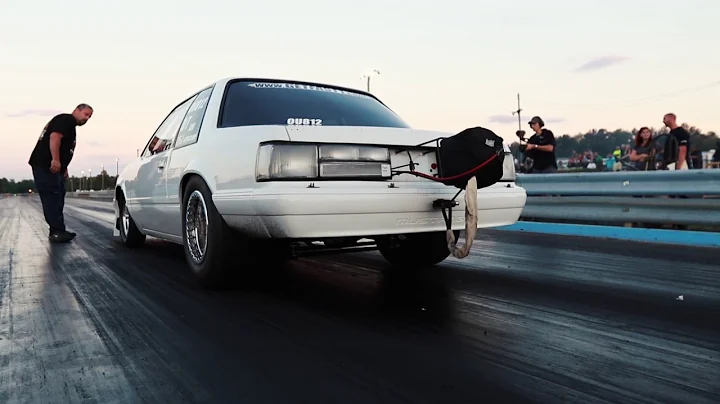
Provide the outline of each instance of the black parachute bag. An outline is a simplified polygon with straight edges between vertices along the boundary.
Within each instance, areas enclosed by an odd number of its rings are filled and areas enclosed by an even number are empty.
[[[441,169],[440,177],[448,179],[441,181],[446,185],[465,189],[470,178],[476,177],[477,189],[488,187],[498,182],[503,177],[503,165],[505,156],[503,144],[503,139],[490,130],[482,127],[467,128],[456,135],[443,139],[440,143],[438,154],[439,164]],[[470,171],[482,165],[482,167],[467,175],[463,175],[458,178],[453,178]]]

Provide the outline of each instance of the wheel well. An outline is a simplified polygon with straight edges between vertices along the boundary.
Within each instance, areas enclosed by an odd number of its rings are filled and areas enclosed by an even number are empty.
[[[200,177],[201,179],[203,178],[199,175],[194,173],[187,173],[189,174],[185,174],[181,180],[180,189],[179,199],[181,203],[182,206],[185,189],[187,185],[191,178],[196,177]]]
[[[115,187],[115,199],[118,203],[118,207],[121,211],[124,203],[124,195],[122,190],[120,186]],[[120,212],[118,216],[115,221],[115,229],[120,230],[121,222],[122,212]]]
[[[123,201],[124,203],[124,195],[122,190],[121,187],[117,186],[115,190],[115,199],[118,201]]]

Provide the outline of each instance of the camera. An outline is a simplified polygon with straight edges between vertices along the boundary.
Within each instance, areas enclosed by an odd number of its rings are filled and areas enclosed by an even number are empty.
[[[525,133],[527,133],[523,130],[519,130],[515,132],[516,136],[518,137],[520,142],[519,147],[520,152],[525,153],[525,152],[527,148],[527,143],[526,145],[527,140],[525,138]]]

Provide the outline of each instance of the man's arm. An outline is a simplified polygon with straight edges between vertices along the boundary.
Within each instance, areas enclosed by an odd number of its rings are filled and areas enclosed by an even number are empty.
[[[65,116],[57,116],[51,120],[47,127],[47,131],[50,135],[49,141],[51,157],[51,163],[50,170],[54,173],[59,173],[62,167],[60,148],[64,135],[70,134],[71,129],[69,120],[72,119]]]
[[[555,146],[552,144],[549,144],[545,145],[533,145],[532,149],[538,149],[536,150],[547,152],[551,152],[553,151]]]
[[[689,138],[689,133],[684,128],[677,132],[676,138],[678,142],[678,158],[676,164],[676,169],[680,168],[687,164],[687,158]]]
[[[50,146],[51,158],[50,171],[55,174],[59,173],[62,168],[62,164],[60,158],[60,147],[63,135],[57,132],[51,132],[50,137]]]
[[[678,156],[678,160],[676,166],[676,168],[680,168],[687,164],[687,146],[685,145],[681,145],[680,147],[679,145]]]
[[[52,160],[60,161],[60,147],[63,135],[62,133],[56,132],[52,132],[50,135],[50,149]]]
[[[532,145],[531,149],[534,149],[539,151],[548,152],[553,152],[555,147],[555,141],[554,134],[550,131],[545,132],[545,138],[541,144]]]

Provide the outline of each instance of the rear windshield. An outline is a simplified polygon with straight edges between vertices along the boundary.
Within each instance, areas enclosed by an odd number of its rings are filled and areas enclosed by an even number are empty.
[[[226,127],[261,125],[309,125],[332,126],[354,126],[410,128],[402,119],[375,98],[359,93],[327,87],[288,82],[238,81],[230,85],[226,93],[219,127]]]

